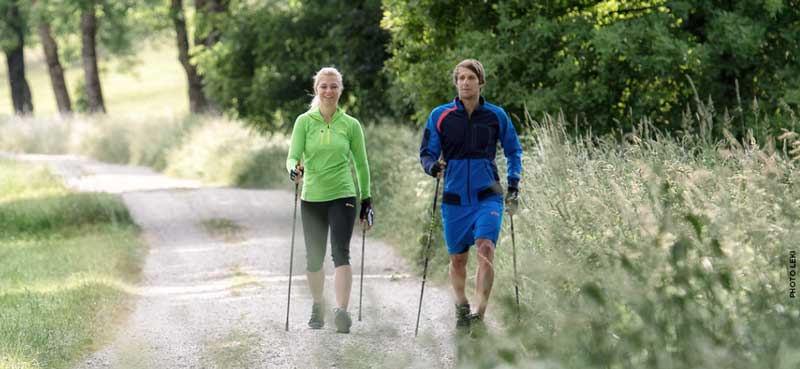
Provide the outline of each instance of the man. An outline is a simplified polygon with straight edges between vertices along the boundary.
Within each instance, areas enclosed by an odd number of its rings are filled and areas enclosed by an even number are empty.
[[[495,160],[498,140],[507,159],[508,187],[505,204],[510,214],[517,208],[518,188],[522,166],[521,159],[522,151],[516,131],[508,116],[503,109],[485,101],[481,94],[485,81],[485,72],[481,63],[473,59],[465,59],[453,69],[453,81],[459,96],[452,102],[439,106],[432,111],[427,122],[420,149],[420,161],[426,173],[434,177],[445,178],[441,209],[445,240],[450,258],[449,274],[456,305],[456,328],[463,331],[482,320],[486,311],[494,277],[493,262],[494,250],[501,226],[504,201]],[[466,272],[469,250],[472,245],[476,245],[478,261],[476,284],[477,310],[472,314],[465,292]]]

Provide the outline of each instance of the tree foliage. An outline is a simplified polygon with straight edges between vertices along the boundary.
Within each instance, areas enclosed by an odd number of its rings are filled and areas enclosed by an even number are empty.
[[[382,25],[392,33],[391,58],[386,65],[394,87],[391,94],[393,101],[408,106],[419,123],[434,106],[450,99],[455,93],[449,78],[450,69],[463,58],[474,57],[484,62],[488,75],[485,95],[508,108],[512,115],[520,118],[526,107],[532,114],[564,112],[568,119],[585,128],[600,132],[620,128],[647,117],[667,128],[675,128],[687,104],[696,98],[690,79],[696,87],[699,99],[711,98],[718,106],[737,107],[756,98],[773,112],[779,110],[783,102],[796,107],[800,101],[800,11],[796,0],[743,0],[723,1],[655,0],[615,1],[557,0],[544,2],[529,0],[491,2],[477,1],[416,1],[384,0],[386,11]]]
[[[12,104],[16,113],[25,115],[33,113],[33,105],[31,92],[26,77],[24,55],[25,38],[28,33],[27,21],[28,17],[28,8],[18,0],[1,0],[0,5],[0,46],[6,57]]]
[[[387,83],[381,72],[384,60],[388,57],[384,48],[389,40],[388,32],[380,28],[381,4],[376,0],[350,1],[312,1],[268,2],[259,6],[244,1],[230,3],[230,14],[222,28],[224,32],[214,46],[199,53],[199,68],[205,79],[207,93],[226,110],[264,130],[288,128],[296,116],[306,110],[313,94],[312,77],[317,70],[325,66],[335,66],[342,72],[344,79],[344,90],[339,104],[362,120],[373,118],[386,112],[383,92]]]
[[[0,0],[0,50],[7,51],[19,47],[19,39],[17,30],[25,30],[22,36],[26,38],[29,36],[28,27],[28,13],[31,11],[25,2],[17,0]]]
[[[168,7],[164,0],[98,0],[95,5],[98,24],[97,42],[103,53],[125,58],[133,61],[138,50],[135,46],[140,41],[151,38],[159,32],[170,29],[171,24],[168,15]],[[73,62],[80,59],[80,13],[89,3],[85,0],[37,0],[32,10],[33,25],[39,24],[43,20],[50,24],[54,37],[58,41],[61,54],[67,62]]]

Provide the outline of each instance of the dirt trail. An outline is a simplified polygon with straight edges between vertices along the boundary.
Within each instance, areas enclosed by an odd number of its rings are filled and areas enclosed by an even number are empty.
[[[203,187],[195,182],[168,178],[145,168],[104,164],[72,156],[18,155],[16,159],[48,164],[76,190],[120,193],[149,246],[134,309],[111,343],[80,363],[79,369],[123,368],[449,368],[454,366],[453,312],[448,291],[428,284],[418,338],[413,337],[421,280],[409,277],[407,263],[380,241],[367,238],[362,323],[356,320],[358,305],[358,273],[361,257],[360,230],[352,239],[351,248],[354,282],[350,307],[354,320],[351,334],[335,334],[329,308],[328,321],[324,330],[311,330],[305,325],[310,313],[311,302],[304,276],[305,260],[301,225],[298,219],[289,332],[284,331],[293,199],[292,192]],[[331,273],[332,264],[328,255],[325,262],[328,278],[325,289],[328,301],[333,301]]]

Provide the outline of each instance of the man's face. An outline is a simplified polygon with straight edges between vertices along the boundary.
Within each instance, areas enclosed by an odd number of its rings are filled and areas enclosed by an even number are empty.
[[[466,99],[471,99],[480,95],[480,85],[478,77],[476,73],[469,69],[461,66],[458,70],[456,80],[456,85],[458,92],[459,98],[463,100]]]

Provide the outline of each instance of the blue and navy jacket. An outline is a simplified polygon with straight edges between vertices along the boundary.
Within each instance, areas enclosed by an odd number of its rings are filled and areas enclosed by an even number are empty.
[[[420,147],[420,161],[426,173],[431,175],[431,171],[441,155],[446,163],[444,178],[444,192],[442,202],[446,204],[459,205],[474,204],[489,197],[502,194],[497,168],[495,161],[498,140],[507,159],[508,186],[517,188],[522,168],[521,157],[522,151],[516,131],[508,116],[502,108],[487,102],[480,96],[480,103],[469,117],[462,103],[457,97],[453,102],[436,107],[429,116]]]

